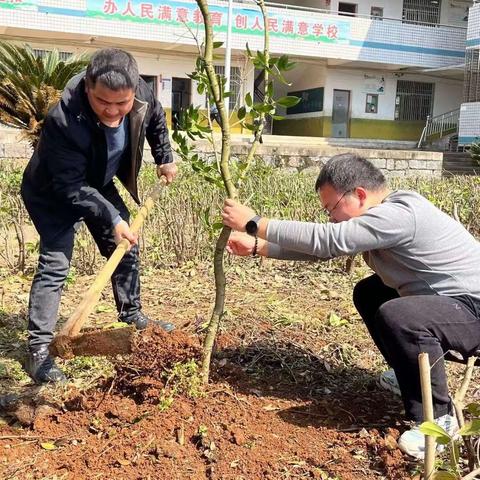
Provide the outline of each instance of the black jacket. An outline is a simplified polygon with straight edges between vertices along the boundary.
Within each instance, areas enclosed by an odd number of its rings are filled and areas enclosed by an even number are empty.
[[[94,219],[109,226],[120,212],[101,194],[107,163],[107,147],[105,134],[89,104],[85,89],[84,72],[70,79],[63,93],[60,101],[47,115],[37,147],[24,173],[22,185],[22,196],[32,219],[41,236],[54,237],[59,229],[67,228],[80,219]],[[146,83],[141,78],[130,115],[130,150],[121,162],[117,176],[138,204],[139,202],[137,179],[142,160],[145,136],[148,140],[156,164],[169,163],[173,161],[164,110]]]

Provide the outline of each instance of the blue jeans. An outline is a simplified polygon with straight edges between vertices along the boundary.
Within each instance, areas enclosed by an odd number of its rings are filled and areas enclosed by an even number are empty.
[[[51,342],[56,324],[61,295],[65,281],[69,271],[73,250],[75,233],[80,223],[68,224],[52,239],[45,241],[40,237],[40,252],[37,270],[34,277],[30,293],[28,316],[28,341],[30,349],[36,350],[41,346]],[[112,276],[111,281],[116,305],[121,321],[130,322],[141,308],[140,297],[139,264],[138,246],[134,246],[122,259]],[[106,225],[93,221],[85,222],[97,245],[102,256],[108,258],[116,248],[111,225]],[[101,193],[118,209],[123,220],[129,221],[129,211],[111,182]]]
[[[424,295],[400,297],[395,290],[383,284],[379,276],[373,275],[360,281],[355,287],[353,296],[354,304],[365,323],[373,340],[388,364],[394,369],[401,391],[407,419],[417,421],[423,421],[422,401],[418,360],[418,354],[423,352],[428,353],[431,367],[431,381],[435,419],[451,412],[451,406],[443,357],[447,351],[454,350],[460,353],[466,358],[472,355],[480,346],[480,305],[471,297],[466,296],[456,297],[437,295]]]

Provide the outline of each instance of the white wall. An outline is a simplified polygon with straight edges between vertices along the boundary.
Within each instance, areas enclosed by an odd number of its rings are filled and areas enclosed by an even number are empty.
[[[467,27],[467,21],[463,20],[466,14],[466,9],[468,6],[468,4],[472,5],[474,1],[468,2],[462,2],[458,0],[443,0],[441,7],[441,16],[440,23],[448,25],[454,25],[463,27]]]
[[[280,82],[273,83],[275,87],[274,90],[276,99],[292,92],[320,87],[325,87],[327,68],[320,64],[297,63],[294,69],[290,71],[284,72],[285,79],[292,85],[288,86]],[[310,113],[290,115],[289,118],[302,118],[323,116],[324,112],[312,112]],[[277,113],[281,115],[286,115],[285,109],[279,108]]]
[[[282,96],[289,92],[324,86],[324,112],[319,112],[289,116],[289,118],[295,118],[319,116],[332,116],[333,89],[350,90],[351,106],[351,118],[357,118],[383,120],[394,120],[397,83],[397,79],[435,83],[433,116],[438,115],[459,108],[462,100],[463,81],[445,79],[422,75],[406,74],[399,74],[378,70],[328,69],[322,65],[298,64],[296,68],[288,74],[287,79],[293,84],[289,87],[276,83],[275,90],[276,95]],[[379,94],[378,113],[365,113],[366,101],[365,75],[384,77],[385,83],[384,94]]]
[[[156,54],[140,53],[133,50],[129,50],[136,60],[138,64],[140,74],[145,75],[158,76],[157,92],[157,96],[164,108],[171,108],[172,98],[172,78],[188,78],[188,75],[194,70],[195,66],[196,56],[183,54],[172,54],[172,52],[164,52],[160,51]],[[253,69],[246,67],[243,63],[236,59],[232,59],[232,66],[240,67],[246,71],[246,78],[242,93],[242,99],[248,91],[253,91]],[[82,48],[56,47],[55,45],[43,44],[32,44],[33,48],[49,50],[54,48],[58,48],[62,51],[69,51],[73,53],[87,52],[92,53],[97,50],[93,48],[87,49]],[[193,105],[205,106],[205,95],[199,95],[197,91],[196,82],[192,81],[191,88],[191,100]]]
[[[334,70],[330,69],[327,74],[327,78],[325,91],[324,116],[330,116],[332,112],[333,89],[351,90],[351,118],[386,120],[394,120],[397,79],[434,83],[434,99],[433,116],[441,114],[459,108],[462,100],[463,81],[444,79],[421,75],[406,74],[399,77],[392,73],[377,71]],[[385,94],[379,95],[378,114],[365,113],[366,92],[364,87],[365,83],[365,74],[383,76],[385,80]]]
[[[434,116],[459,108],[462,102],[463,96],[463,82],[448,80],[437,80],[435,83],[435,100],[433,112]]]
[[[329,69],[327,75],[327,79],[325,87],[324,116],[332,116],[333,96],[333,89],[350,90],[350,95],[351,106],[350,115],[353,118],[360,118],[381,120],[393,119],[396,89],[396,77],[381,71],[366,71]],[[384,77],[385,81],[385,94],[379,95],[378,108],[378,113],[365,113],[366,94],[365,87],[365,74],[372,76]]]

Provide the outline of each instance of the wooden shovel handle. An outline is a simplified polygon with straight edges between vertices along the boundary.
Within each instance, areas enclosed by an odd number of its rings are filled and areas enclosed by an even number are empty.
[[[97,275],[94,282],[85,294],[81,302],[63,326],[58,335],[65,335],[71,337],[78,335],[80,331],[99,299],[102,291],[123,257],[130,247],[130,243],[127,239],[123,239],[118,245],[106,263]],[[159,197],[163,188],[166,183],[165,177],[162,177],[159,182],[153,189],[150,195],[139,210],[130,227],[131,233],[137,233],[143,224],[145,219],[151,210],[155,202]]]

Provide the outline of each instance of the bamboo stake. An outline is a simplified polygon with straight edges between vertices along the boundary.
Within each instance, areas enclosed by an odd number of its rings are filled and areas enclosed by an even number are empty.
[[[419,366],[422,397],[423,415],[424,421],[434,422],[433,404],[431,384],[430,365],[429,358],[427,353],[420,353],[418,357]],[[434,474],[434,470],[436,451],[436,445],[435,438],[429,435],[425,435],[425,446],[424,469],[424,476],[425,480],[430,480]]]

